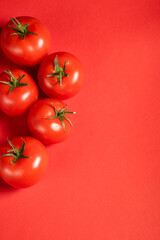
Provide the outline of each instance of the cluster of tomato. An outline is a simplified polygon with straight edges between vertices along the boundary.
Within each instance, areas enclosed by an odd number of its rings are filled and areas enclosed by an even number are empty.
[[[38,100],[39,92],[36,82],[33,79],[27,72],[21,69],[8,69],[0,74],[0,109],[6,114],[10,116],[17,116],[29,110],[28,119],[28,124],[31,134],[35,137],[17,137],[2,145],[0,149],[0,177],[7,183],[16,188],[27,187],[32,185],[41,179],[47,169],[48,163],[48,157],[46,148],[43,144],[50,144],[64,141],[70,135],[72,128],[72,123],[70,119],[70,115],[75,113],[68,110],[67,106],[60,100],[69,98],[75,95],[81,88],[83,81],[83,69],[81,64],[77,58],[71,54],[64,52],[58,52],[47,55],[51,44],[50,34],[47,28],[37,19],[30,17],[18,17],[16,18],[11,18],[7,25],[3,27],[1,34],[1,47],[6,56],[19,65],[28,66],[34,66],[40,64],[37,76],[38,84],[41,89],[49,98]]]

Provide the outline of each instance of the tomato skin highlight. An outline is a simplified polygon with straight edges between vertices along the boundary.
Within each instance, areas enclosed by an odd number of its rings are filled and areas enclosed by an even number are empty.
[[[23,188],[31,186],[38,182],[43,176],[45,173],[47,169],[48,165],[48,156],[46,148],[40,141],[32,137],[23,137],[24,140],[26,144],[25,147],[24,151],[24,155],[31,157],[26,159],[22,158],[18,159],[17,163],[12,164],[9,160],[13,161],[13,157],[0,157],[0,175],[1,177],[6,183],[15,188]],[[11,140],[11,141],[14,146],[19,150],[22,145],[23,141],[21,137],[17,137]],[[9,143],[4,143],[0,148],[0,156],[1,156],[11,149]]]
[[[3,83],[0,83],[0,109],[6,114],[10,116],[16,116],[22,114],[28,110],[31,106],[33,104],[38,100],[39,92],[38,88],[35,82],[30,75],[26,72],[20,69],[13,69],[12,72],[13,76],[17,79],[23,75],[25,75],[21,81],[21,83],[28,83],[28,85],[26,86],[21,86],[16,88],[10,93],[9,94],[10,86],[7,85]],[[10,76],[4,72],[3,71],[0,75],[0,81],[3,81],[10,82]]]
[[[61,101],[57,99],[48,98],[46,99],[40,100],[35,103],[32,107],[29,113],[28,118],[28,124],[31,134],[45,144],[50,144],[62,142],[66,140],[69,136],[70,135],[72,130],[72,126],[70,122],[65,119],[64,118],[65,128],[65,132],[62,123],[59,118],[49,119],[45,119],[50,117],[55,116],[55,111],[52,105],[53,104],[58,111],[65,107],[66,105]],[[66,117],[70,119],[70,114],[66,114]]]
[[[81,88],[83,84],[84,73],[82,64],[80,62],[76,57],[69,53],[65,52],[56,52],[51,54],[46,57],[45,58],[40,65],[38,72],[37,79],[38,77],[38,83],[42,91],[48,96],[54,98],[62,99],[66,99],[70,98],[74,96],[78,93]],[[66,70],[65,70],[68,75],[62,78],[62,85],[59,85],[59,83],[57,77],[47,77],[47,75],[50,75],[54,73],[54,63],[56,56],[57,56],[60,66],[63,67],[65,62],[66,62]]]
[[[8,26],[15,27],[11,20],[2,28],[1,37],[1,47],[5,55],[14,62],[20,65],[29,66],[33,66],[39,64],[42,60],[48,53],[50,48],[51,43],[51,39],[50,34],[48,30],[44,24],[43,24],[38,20],[32,17],[27,16],[23,16],[21,17],[17,17],[18,20],[22,25],[29,24],[28,30],[37,34],[38,35],[28,34],[22,40],[22,37],[18,35],[10,35],[16,32]]]

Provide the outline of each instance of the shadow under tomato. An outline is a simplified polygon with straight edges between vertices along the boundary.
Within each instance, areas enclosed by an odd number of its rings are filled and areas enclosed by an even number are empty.
[[[11,193],[16,191],[18,189],[16,189],[12,187],[6,183],[0,178],[0,196],[2,194],[6,194]]]
[[[30,134],[27,124],[27,122],[28,112],[24,113],[24,114],[19,116],[13,117],[8,116],[1,111],[0,112],[0,145],[2,144],[6,141],[7,137],[11,139],[12,138],[19,136],[29,136]]]
[[[1,48],[0,49],[0,70],[1,72],[7,69],[19,68],[19,66],[11,61],[11,60],[8,59],[3,52]],[[0,35],[1,33],[2,27],[0,27]]]
[[[37,80],[37,75],[38,67],[40,66],[25,67],[27,66],[21,66],[17,64],[12,62],[9,58],[6,57],[1,48],[0,49],[0,73],[4,71],[5,70],[10,69],[8,70],[17,69],[21,69],[25,71],[30,74],[35,81],[37,81],[36,78]]]

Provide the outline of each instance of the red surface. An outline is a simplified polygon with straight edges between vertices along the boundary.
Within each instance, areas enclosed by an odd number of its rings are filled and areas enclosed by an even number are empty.
[[[160,13],[160,0],[113,0],[49,1],[38,0],[34,2],[30,0],[24,1],[1,1],[1,25],[5,24],[10,16],[25,15],[31,15],[41,20],[49,27],[52,37],[52,51],[68,51],[75,55],[83,62],[85,69],[85,83],[81,92],[71,100],[66,101],[71,109],[77,112],[74,122],[74,129],[70,138],[62,144],[51,146],[48,149],[51,158],[48,171],[42,181],[33,187],[23,190],[15,190],[0,182],[0,240],[7,240],[92,240],[160,240],[160,234]],[[23,134],[27,134],[25,117],[10,119],[0,112],[0,124],[1,142],[7,137]],[[2,70],[13,65],[1,54],[0,63]],[[28,71],[35,77],[35,70]]]

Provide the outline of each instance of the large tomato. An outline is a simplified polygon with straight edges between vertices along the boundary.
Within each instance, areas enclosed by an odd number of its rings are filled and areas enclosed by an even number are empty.
[[[16,188],[19,188],[28,187],[34,184],[40,180],[43,176],[46,171],[48,164],[48,155],[45,146],[38,140],[34,138],[30,137],[18,137],[11,140],[12,141],[8,140],[8,143],[3,144],[0,149],[0,175],[3,180],[10,185]]]
[[[69,53],[63,52],[57,52],[49,55],[43,60],[39,68],[38,73],[38,82],[40,87],[45,94],[50,97],[62,99],[66,99],[76,95],[82,86],[83,82],[83,68],[80,62],[76,57]]]
[[[38,100],[39,91],[37,86],[35,82],[30,75],[26,72],[22,70],[18,69],[14,69],[12,70],[7,70],[1,73],[0,76],[0,109],[5,113],[8,115],[13,116],[19,115],[23,113],[34,103]]]
[[[39,64],[43,58],[47,55],[50,47],[50,34],[48,30],[45,25],[44,25],[38,20],[32,17],[24,16],[21,17],[13,18],[7,23],[7,25],[3,27],[1,34],[1,47],[3,51],[6,55],[9,58],[14,62],[21,65],[31,66]]]
[[[47,99],[40,100],[35,103],[29,112],[28,121],[29,128],[33,136],[34,136],[44,143],[46,144],[57,143],[64,141],[70,135],[72,128],[72,124],[69,115],[76,112],[72,112],[68,111],[66,105],[62,102],[56,99],[47,98]]]

